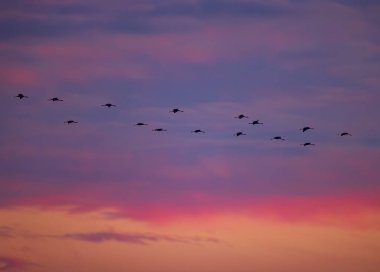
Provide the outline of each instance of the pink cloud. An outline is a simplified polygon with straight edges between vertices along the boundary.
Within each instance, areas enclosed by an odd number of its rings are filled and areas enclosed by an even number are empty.
[[[229,194],[215,194],[204,192],[190,192],[178,194],[163,195],[159,201],[146,201],[149,197],[145,195],[145,201],[136,201],[130,193],[137,190],[132,188],[128,189],[113,184],[112,188],[94,185],[89,188],[70,190],[66,192],[50,191],[49,196],[43,196],[19,199],[13,206],[32,206],[47,210],[65,207],[72,213],[83,213],[91,211],[109,209],[114,210],[103,213],[105,217],[111,219],[125,217],[155,223],[166,223],[182,219],[190,218],[194,220],[201,220],[226,213],[245,214],[254,217],[295,224],[310,223],[338,225],[346,227],[365,228],[379,228],[380,203],[377,197],[380,188],[374,188],[359,192],[351,192],[317,195],[296,196],[276,194],[264,196],[257,196],[233,192]],[[107,197],[112,195],[117,191],[125,192],[125,200]],[[163,192],[156,191],[160,196]]]
[[[163,203],[149,206],[144,209],[137,210],[131,206],[122,205],[114,205],[115,210],[114,217],[131,217],[137,219],[154,223],[165,224],[173,221],[190,219],[202,221],[215,216],[219,216],[224,214],[247,215],[253,218],[276,221],[292,224],[309,224],[334,225],[346,228],[351,228],[378,229],[380,225],[379,217],[380,211],[380,204],[375,195],[344,195],[340,196],[292,197],[275,197],[250,198],[247,196],[238,196],[226,198],[201,193],[197,193],[187,197],[193,201],[194,205],[186,206],[177,206]]]
[[[141,150],[139,152],[111,151],[100,154],[89,149],[46,148],[38,149],[21,147],[16,155],[27,159],[32,158],[37,151],[40,156],[73,162],[65,168],[66,172],[75,173],[75,179],[62,177],[57,179],[50,177],[54,182],[43,182],[44,191],[39,190],[40,184],[37,179],[26,181],[21,179],[4,182],[2,188],[8,192],[24,192],[21,196],[10,198],[8,205],[26,205],[39,206],[47,209],[62,206],[73,207],[73,211],[80,212],[105,208],[112,208],[121,215],[150,220],[165,220],[172,217],[221,212],[227,210],[236,211],[249,210],[260,215],[267,213],[275,217],[316,219],[321,212],[331,218],[330,214],[346,218],[348,210],[333,206],[335,195],[338,203],[346,203],[350,208],[355,198],[360,211],[364,211],[372,203],[376,211],[379,204],[369,192],[378,190],[375,183],[378,178],[377,164],[379,155],[376,149],[353,146],[336,146],[326,144],[312,150],[309,155],[297,156],[283,156],[274,154],[243,155],[209,156],[201,157],[190,163],[181,163],[167,155]],[[275,144],[267,140],[264,148],[272,148]],[[308,205],[320,208],[308,210]]]
[[[128,51],[114,50],[113,46],[103,41],[93,43],[86,40],[74,41],[68,40],[66,41],[52,42],[40,44],[32,48],[32,52],[51,64],[54,69],[48,72],[53,72],[63,79],[75,81],[80,81],[94,79],[103,76],[124,76],[131,79],[141,79],[149,77],[151,73],[149,67],[137,62],[133,60],[133,55],[128,54]]]
[[[20,88],[35,86],[39,86],[41,79],[40,73],[33,67],[29,66],[12,64],[12,65],[6,64],[8,65],[0,65],[0,81],[5,85],[12,85],[17,86]],[[15,93],[19,90],[14,90]]]
[[[147,36],[117,35],[111,36],[110,39],[115,41],[116,48],[127,50],[139,54],[147,55],[159,61],[170,62],[201,63],[205,64],[217,62],[221,60],[231,60],[250,55],[272,54],[287,49],[299,46],[297,41],[291,38],[282,32],[277,30],[275,26],[263,23],[262,25],[252,27],[250,24],[225,25],[221,26],[216,22],[209,22],[207,26],[202,27],[198,31],[182,33],[171,33]],[[237,39],[241,42],[236,43]],[[260,36],[260,39],[255,38]]]
[[[79,37],[56,40],[48,40],[36,41],[32,44],[24,45],[17,44],[13,48],[30,54],[40,60],[45,65],[27,69],[15,66],[14,72],[2,72],[13,84],[22,79],[27,84],[45,83],[53,78],[78,82],[104,77],[124,77],[132,79],[142,79],[153,78],[159,74],[161,68],[152,66],[151,61],[158,63],[210,64],[222,61],[234,61],[249,57],[257,57],[265,59],[287,69],[292,69],[324,63],[333,75],[345,75],[369,69],[365,60],[379,52],[376,46],[366,39],[372,35],[373,27],[354,9],[329,2],[310,5],[305,4],[301,7],[309,12],[306,18],[299,14],[293,17],[287,16],[269,19],[265,18],[217,18],[205,20],[200,18],[188,18],[184,16],[176,16],[149,18],[156,23],[165,24],[182,23],[189,26],[192,31],[178,32],[169,32],[137,35],[129,33],[105,33],[98,30],[94,30]],[[340,54],[333,57],[322,55],[336,47],[342,47],[343,44],[348,46],[340,50]],[[281,54],[310,52],[300,58],[283,58]],[[367,67],[354,68],[353,62]],[[313,52],[323,54],[316,57],[312,57]],[[8,44],[1,44],[0,47],[10,48]],[[369,70],[374,74],[377,65]],[[353,43],[353,39],[363,41]],[[177,76],[186,76],[179,72]],[[148,59],[145,63],[141,59]],[[325,20],[320,20],[322,15]],[[302,19],[303,24],[298,23]]]

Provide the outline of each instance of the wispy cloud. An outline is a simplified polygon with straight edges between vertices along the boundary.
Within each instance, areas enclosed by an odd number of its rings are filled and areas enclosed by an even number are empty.
[[[184,16],[205,19],[226,16],[242,16],[264,18],[270,18],[289,14],[289,10],[285,7],[261,2],[204,0],[190,3],[182,2],[160,3],[153,1],[147,3],[147,8],[138,8],[136,1],[127,1],[122,4],[117,4],[111,15],[107,7],[102,2],[81,4],[77,3],[65,3],[41,1],[4,1],[0,4],[3,14],[0,18],[0,42],[22,38],[33,38],[37,39],[44,38],[54,39],[64,36],[91,32],[95,30],[104,31],[111,31],[134,34],[153,34],[190,31],[198,24],[183,24],[180,17]],[[176,23],[166,23],[161,20],[165,17],[176,17]]]
[[[35,266],[39,266],[38,264],[28,261],[16,258],[8,257],[4,256],[0,256],[0,271],[22,271],[26,270],[31,267]]]
[[[131,233],[109,232],[95,232],[93,233],[70,233],[59,236],[52,236],[58,238],[65,239],[69,239],[89,242],[96,243],[100,243],[113,241],[125,243],[130,243],[134,244],[147,245],[148,243],[165,241],[166,242],[171,242],[191,244],[200,243],[221,243],[217,238],[207,237],[192,237],[178,236],[166,235],[150,233]]]
[[[290,15],[291,13],[287,7],[278,5],[274,5],[268,2],[238,1],[225,0],[221,1],[213,0],[203,0],[189,3],[184,2],[170,3],[155,6],[151,13],[154,15],[165,16],[190,16],[206,18],[226,15],[233,16],[263,17],[277,17],[285,14]]]
[[[371,6],[378,6],[379,8],[380,4],[379,1],[375,0],[364,0],[360,1],[350,0],[334,0],[335,2],[346,5],[357,7],[362,7],[360,8]]]

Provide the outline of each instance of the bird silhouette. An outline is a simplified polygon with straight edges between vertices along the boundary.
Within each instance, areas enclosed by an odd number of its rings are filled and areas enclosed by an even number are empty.
[[[139,122],[139,123],[134,124],[137,126],[140,126],[149,125],[144,123]]]
[[[199,129],[196,130],[190,132],[195,133],[204,133],[206,132]]]
[[[55,102],[58,101],[62,101],[60,102],[64,101],[62,100],[57,97],[53,97],[53,98],[47,100]]]
[[[100,106],[104,106],[109,108],[112,107],[116,107],[116,105],[110,103],[106,103],[106,104]]]
[[[246,135],[246,134],[242,132],[239,132],[235,133],[235,136],[237,137],[242,135]]]
[[[175,108],[170,111],[169,112],[177,113],[178,112],[184,112],[184,111],[177,108]]]
[[[306,132],[306,131],[314,129],[314,128],[307,126],[300,129],[301,130],[303,131],[301,132]]]
[[[240,119],[247,118],[249,117],[244,115],[245,114],[241,114],[235,117],[236,118]]]
[[[338,135],[342,136],[353,136],[349,133],[347,132],[343,132]]]
[[[263,123],[261,122],[258,121],[260,120],[256,120],[248,124],[256,125],[259,124],[263,125]]]
[[[69,120],[67,121],[63,122],[68,124],[79,123],[73,120]]]
[[[276,136],[270,139],[271,140],[278,140],[287,141],[285,139],[280,136]]]
[[[24,98],[28,98],[30,97],[23,95],[25,94],[20,93],[16,96],[14,97],[16,97],[20,99],[20,100]]]
[[[161,132],[164,131],[168,131],[166,129],[158,128],[156,129],[151,130],[154,131]]]
[[[316,145],[309,142],[307,142],[305,143],[300,145],[305,146],[314,146]]]

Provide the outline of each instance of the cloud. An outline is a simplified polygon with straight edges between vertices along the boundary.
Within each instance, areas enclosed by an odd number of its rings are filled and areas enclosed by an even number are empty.
[[[47,37],[52,38],[59,37],[65,34],[75,34],[80,33],[83,29],[83,25],[78,25],[69,21],[65,21],[50,19],[48,20],[40,19],[16,18],[12,19],[4,18],[0,20],[0,41],[7,41],[22,38],[26,39],[31,38],[35,39]]]
[[[174,222],[189,219],[201,222],[205,219],[221,216],[227,214],[242,215],[254,218],[267,220],[289,224],[312,224],[334,226],[339,226],[343,228],[378,229],[379,225],[380,202],[377,198],[377,194],[369,192],[361,195],[353,193],[342,195],[312,196],[308,195],[300,196],[285,196],[277,195],[258,197],[243,196],[241,194],[225,196],[221,196],[204,193],[194,193],[187,197],[192,199],[193,205],[181,205],[175,206],[169,203],[162,203],[158,205],[152,205],[149,209],[137,211],[131,206],[114,206],[115,212],[104,215],[111,220],[118,218],[134,218],[139,220],[160,223]],[[375,192],[379,190],[373,190]]]
[[[96,232],[92,233],[71,233],[65,234],[61,236],[56,236],[57,238],[66,239],[70,239],[89,242],[96,243],[100,243],[112,241],[136,244],[145,245],[150,242],[158,242],[163,241],[167,242],[188,243],[206,243],[204,242],[213,243],[217,243],[221,242],[218,239],[209,237],[186,237],[166,235],[155,234],[149,233],[128,233],[106,232]]]
[[[263,18],[281,16],[290,12],[284,7],[256,2],[237,1],[225,1],[205,0],[193,3],[183,3],[179,2],[163,3],[151,2],[148,9],[133,8],[137,4],[129,0],[124,6],[115,1],[112,6],[112,17],[107,6],[100,2],[93,4],[84,4],[70,3],[64,4],[56,2],[34,1],[19,1],[6,1],[0,5],[4,15],[0,18],[0,41],[7,41],[21,38],[26,39],[34,39],[47,38],[54,39],[69,35],[73,36],[83,33],[88,33],[96,31],[107,32],[117,32],[133,34],[153,34],[177,32],[181,33],[197,29],[199,25],[195,22],[187,23],[180,18],[184,16],[206,19],[211,17],[230,16],[246,16]],[[174,22],[172,18],[165,19],[165,17],[177,17]]]
[[[156,184],[142,181],[128,186],[121,186],[113,183],[101,186],[94,184],[80,188],[63,189],[54,191],[44,186],[44,194],[24,196],[2,206],[3,208],[12,207],[34,207],[44,210],[64,210],[69,213],[80,214],[96,211],[102,212],[106,209],[104,217],[110,220],[126,218],[147,222],[171,222],[188,218],[199,219],[228,214],[247,214],[253,218],[265,218],[288,223],[319,223],[329,225],[337,224],[349,228],[364,227],[369,228],[378,227],[378,215],[380,211],[380,204],[377,197],[380,188],[374,186],[354,191],[332,188],[333,183],[335,188],[339,180],[333,175],[323,175],[308,179],[308,172],[303,180],[304,184],[294,181],[282,179],[276,184],[267,180],[257,181],[254,177],[243,186],[237,182],[239,178],[235,178],[235,183],[219,180],[209,181],[204,184],[194,181],[192,185],[195,189],[189,185],[183,185],[184,190],[172,183],[174,188],[161,184]],[[99,242],[111,240],[135,243],[145,243],[159,241],[169,241],[169,238],[180,241],[188,239],[191,243],[191,237],[174,237],[162,236],[149,233],[121,233],[97,232],[95,233],[68,233],[67,237],[61,236],[55,238],[91,240]],[[313,184],[325,193],[317,194],[310,193],[309,184]],[[301,193],[292,195],[282,192],[297,188]],[[285,177],[294,176],[294,173],[286,173],[286,164],[282,173]],[[274,173],[282,169],[268,167]],[[355,178],[356,171],[348,171]],[[350,168],[356,169],[354,165]],[[302,164],[299,169],[303,168]]]
[[[81,32],[91,27],[85,19],[86,15],[91,15],[94,11],[92,7],[73,3],[68,3],[64,4],[55,2],[55,3],[40,1],[23,1],[25,0],[9,1],[5,0],[0,2],[0,8],[2,11],[2,16],[0,16],[0,41],[8,41],[22,39],[28,39],[55,38],[70,34],[74,35]]]
[[[2,11],[1,17],[6,18],[15,17],[19,18],[22,15],[29,17],[39,18],[43,17],[47,15],[56,16],[66,16],[77,15],[92,14],[96,9],[94,5],[84,4],[77,1],[66,1],[68,2],[37,0],[4,0],[0,2],[0,8]]]
[[[31,262],[15,258],[10,257],[0,256],[0,271],[22,271],[27,269],[32,266],[39,266],[38,264]]]
[[[50,81],[57,80],[62,85],[72,82],[86,83],[108,79],[125,79],[141,81],[161,78],[163,82],[168,82],[161,73],[166,73],[172,82],[187,77],[204,85],[208,82],[217,81],[220,73],[230,74],[222,82],[230,80],[234,85],[244,84],[248,75],[253,79],[248,83],[258,85],[255,89],[261,89],[260,82],[294,87],[295,84],[327,84],[335,80],[376,82],[378,67],[377,63],[370,64],[368,60],[373,59],[378,51],[376,43],[367,41],[368,37],[374,36],[372,31],[373,25],[369,24],[357,10],[338,5],[332,5],[331,2],[298,5],[290,6],[298,12],[287,17],[288,5],[282,4],[242,1],[236,3],[231,1],[209,1],[190,2],[150,3],[148,8],[128,8],[122,7],[110,16],[108,9],[94,8],[93,13],[83,13],[80,18],[52,15],[48,11],[46,16],[11,16],[4,19],[3,30],[0,35],[4,40],[3,44],[10,46],[2,54],[6,60],[0,68],[1,84],[32,86],[46,86],[50,82],[50,88],[58,85]],[[256,6],[284,10],[283,12],[274,12],[270,20],[264,19],[272,12],[263,12]],[[239,16],[239,12],[252,12],[264,13],[252,21],[246,15]],[[185,6],[178,10],[189,9],[189,16],[176,16],[176,5]],[[193,69],[188,64],[216,65]],[[203,18],[193,17],[192,9],[204,14]],[[230,10],[235,19],[225,18]],[[29,43],[21,44],[18,38],[23,38]],[[115,1],[113,8],[119,7]],[[161,69],[164,63],[167,69]],[[207,74],[207,79],[200,77]],[[170,9],[164,12],[159,9]],[[276,78],[276,81],[267,79]]]
[[[356,7],[362,8],[364,7],[379,6],[380,4],[378,0],[363,0],[359,1],[353,0],[334,0],[335,2],[346,5]]]
[[[40,85],[41,79],[40,75],[37,70],[27,65],[19,65],[9,64],[7,65],[0,65],[0,83],[7,85],[16,85],[20,87],[29,87],[33,86]]]
[[[191,3],[182,3],[180,2],[157,5],[150,14],[162,16],[190,16],[207,18],[226,15],[233,16],[264,17],[276,17],[284,15],[290,15],[290,10],[284,6],[276,5],[272,5],[268,3],[247,1],[215,0],[203,0]]]

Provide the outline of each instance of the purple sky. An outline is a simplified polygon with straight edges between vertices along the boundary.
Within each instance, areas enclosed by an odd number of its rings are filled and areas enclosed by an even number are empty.
[[[380,26],[378,1],[314,1],[280,0],[263,1],[169,0],[164,1],[138,0],[89,1],[1,0],[0,5],[0,205],[72,205],[80,209],[116,207],[132,217],[152,208],[196,210],[206,207],[226,209],[259,199],[283,197],[319,197],[357,194],[372,198],[379,188],[380,135],[379,116]],[[268,139],[279,134],[288,142],[273,142]],[[264,126],[252,126],[247,123],[258,118]],[[317,146],[304,148],[299,145],[308,140]],[[174,106],[183,109],[184,113],[168,113]],[[20,91],[30,98],[22,100],[14,98]],[[315,130],[303,133],[298,129],[311,125]],[[46,100],[55,96],[65,99],[63,103]],[[167,128],[168,132],[158,133],[150,131],[159,127]],[[351,132],[353,137],[339,137],[338,132]],[[99,106],[109,102],[118,106],[110,109]],[[193,129],[206,130],[205,134],[190,134]],[[69,125],[63,123],[71,118],[80,124]],[[147,127],[134,127],[137,122],[149,123]],[[247,136],[233,137],[237,131],[244,131]],[[234,119],[239,114],[249,115],[248,119]]]

